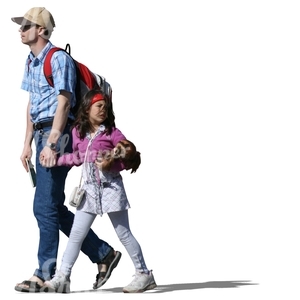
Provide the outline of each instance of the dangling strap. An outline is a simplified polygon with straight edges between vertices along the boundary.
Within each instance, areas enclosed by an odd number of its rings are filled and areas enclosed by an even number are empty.
[[[83,164],[80,178],[79,184],[78,188],[79,187],[80,189],[82,180],[83,174],[82,176],[83,172],[83,168],[86,161],[88,151],[91,143],[93,139],[89,140],[89,141],[85,154],[85,156]]]
[[[82,174],[83,170],[82,170],[80,178],[79,185],[78,187],[80,188],[81,186],[82,178]]]

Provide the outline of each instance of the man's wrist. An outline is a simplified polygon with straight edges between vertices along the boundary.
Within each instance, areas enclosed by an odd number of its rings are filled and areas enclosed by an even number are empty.
[[[54,143],[47,142],[46,145],[48,147],[52,150],[55,151],[56,149],[56,145],[58,144]]]

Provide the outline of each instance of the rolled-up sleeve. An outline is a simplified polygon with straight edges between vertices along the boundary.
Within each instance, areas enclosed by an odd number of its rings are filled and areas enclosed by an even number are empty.
[[[51,62],[52,66],[52,71],[56,96],[60,94],[62,90],[69,92],[74,95],[75,95],[76,81],[76,71],[75,64],[72,58],[68,54],[63,51],[56,51],[53,55]],[[74,106],[76,100],[74,96],[71,101],[71,106]]]

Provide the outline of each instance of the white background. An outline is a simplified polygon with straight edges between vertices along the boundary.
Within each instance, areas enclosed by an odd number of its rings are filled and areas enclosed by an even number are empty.
[[[30,277],[37,265],[38,228],[32,212],[33,189],[19,159],[23,146],[25,127],[25,113],[28,95],[20,89],[23,67],[30,48],[21,43],[18,26],[9,18],[22,15],[33,6],[45,6],[53,15],[57,25],[51,39],[54,44],[63,47],[70,42],[74,57],[105,77],[112,85],[116,124],[130,140],[134,141],[142,155],[142,165],[136,174],[122,173],[131,205],[130,215],[131,229],[142,247],[148,268],[153,270],[159,288],[138,297],[151,297],[157,299],[182,296],[191,299],[299,299],[299,183],[300,176],[299,143],[300,22],[298,1],[237,1],[156,0],[146,1],[31,1],[11,0],[1,8],[1,70],[0,74],[2,109],[1,125],[2,133],[1,155],[2,159],[1,276],[1,293],[10,297],[20,293],[14,291],[14,284]],[[131,281],[134,270],[131,260],[113,230],[108,217],[97,218],[93,226],[98,235],[124,254],[120,263],[105,286],[96,292],[91,291],[97,269],[84,254],[80,255],[73,269],[71,289],[78,292],[62,297],[105,297],[115,299],[126,297],[119,289]],[[73,168],[69,175],[66,188],[67,197],[79,178],[79,168]],[[59,262],[68,239],[61,234]],[[37,297],[59,297],[62,295],[40,295]]]

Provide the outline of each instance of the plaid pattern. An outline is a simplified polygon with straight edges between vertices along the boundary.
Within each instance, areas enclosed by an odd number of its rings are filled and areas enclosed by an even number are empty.
[[[85,172],[83,172],[84,183],[83,186],[86,192],[81,204],[77,209],[83,211],[95,214],[99,214],[101,216],[105,213],[124,210],[129,209],[130,205],[127,197],[122,178],[121,174],[117,172],[102,172],[98,170],[94,163],[86,163]],[[100,186],[97,182],[97,177],[100,176]],[[96,172],[100,172],[97,175]]]
[[[78,148],[80,144],[86,149],[85,158],[82,168],[83,188],[86,192],[84,197],[80,205],[77,209],[82,211],[100,215],[101,216],[105,213],[129,209],[130,205],[125,190],[122,177],[119,171],[102,172],[97,167],[93,161],[85,160],[96,147],[98,150],[102,145],[102,149],[105,144],[108,149],[112,149],[114,146],[113,140],[116,139],[115,143],[124,138],[119,130],[114,129],[111,136],[107,136],[103,134],[105,130],[105,126],[100,126],[94,137],[87,136],[88,143],[86,146],[86,141],[78,141]],[[75,137],[73,141],[77,141]]]
[[[130,208],[130,205],[128,201],[123,182],[122,177],[120,173],[99,172],[100,176],[102,192],[101,202],[102,212],[105,213],[124,210]]]
[[[32,122],[35,123],[45,119],[53,118],[55,114],[58,104],[57,97],[60,93],[61,89],[72,93],[71,106],[74,106],[76,101],[74,96],[76,84],[76,72],[74,64],[71,58],[63,51],[59,51],[54,54],[51,61],[53,78],[54,80],[54,88],[50,87],[46,80],[43,71],[43,66],[46,54],[53,46],[50,40],[45,47],[36,58],[31,51],[26,62],[21,88],[30,93],[30,97],[31,109],[30,113]]]

